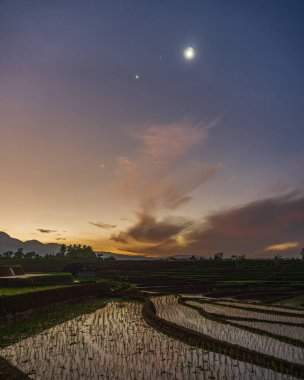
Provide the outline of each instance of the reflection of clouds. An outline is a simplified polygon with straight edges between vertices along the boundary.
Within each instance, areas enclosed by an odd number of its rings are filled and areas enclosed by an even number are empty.
[[[107,306],[89,314],[84,314],[5,348],[0,351],[1,355],[25,373],[31,373],[36,378],[47,380],[76,378],[93,379],[103,378],[108,380],[121,379],[127,380],[140,379],[186,379],[193,380],[206,377],[203,375],[208,371],[208,377],[241,380],[245,378],[252,378],[253,370],[257,379],[275,379],[282,380],[284,376],[267,369],[233,359],[227,356],[190,346],[160,333],[145,322],[142,317],[142,305],[130,302],[110,302]]]

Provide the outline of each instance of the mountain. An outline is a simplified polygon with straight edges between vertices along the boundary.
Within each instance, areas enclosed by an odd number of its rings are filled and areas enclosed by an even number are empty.
[[[24,242],[18,239],[10,237],[7,233],[0,231],[0,254],[7,251],[11,251],[16,252],[18,248],[23,248],[24,253],[33,251],[37,253],[42,256],[49,254],[58,253],[60,246],[60,244],[54,243],[48,243],[44,244],[37,240],[30,240]],[[101,254],[105,259],[112,256],[118,260],[154,260],[151,258],[139,255],[137,256],[128,255],[109,252],[96,252],[96,254]]]
[[[23,248],[24,252],[29,252],[34,251],[39,254],[43,256],[47,254],[52,254],[58,252],[59,248],[60,248],[60,244],[54,243],[49,243],[45,244],[40,242],[37,240],[31,240],[23,242],[23,241],[11,237],[7,234],[3,232],[0,232],[0,253],[7,251],[11,251],[15,252],[19,248]]]

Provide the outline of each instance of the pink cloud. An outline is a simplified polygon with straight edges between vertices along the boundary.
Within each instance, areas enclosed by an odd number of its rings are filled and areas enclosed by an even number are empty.
[[[150,213],[162,209],[174,209],[191,200],[191,192],[211,178],[218,170],[220,166],[192,162],[190,155],[194,146],[202,143],[208,136],[209,130],[218,123],[219,117],[208,124],[199,123],[195,124],[185,120],[174,124],[154,126],[149,126],[141,131],[131,135],[138,143],[138,148],[132,156],[133,157],[122,155],[117,158],[116,180],[120,192],[136,200],[140,209]]]
[[[156,162],[166,162],[169,160],[175,159],[187,153],[194,145],[198,144],[203,140],[207,139],[209,130],[217,124],[221,119],[217,118],[207,124],[201,123],[194,123],[189,120],[185,119],[177,123],[165,125],[149,126],[143,131],[134,134],[134,137],[143,143],[143,151],[149,158]]]

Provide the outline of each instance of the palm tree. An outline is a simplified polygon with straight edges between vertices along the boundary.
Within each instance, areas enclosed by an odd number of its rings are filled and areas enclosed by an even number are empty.
[[[62,244],[60,247],[60,249],[58,253],[57,252],[56,256],[61,257],[65,257],[66,252],[67,248],[65,244]]]

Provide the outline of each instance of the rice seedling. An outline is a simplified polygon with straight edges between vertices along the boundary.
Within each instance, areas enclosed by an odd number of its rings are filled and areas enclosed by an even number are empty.
[[[167,336],[150,327],[144,320],[141,313],[142,305],[134,302],[109,302],[107,306],[90,314],[82,315],[0,350],[0,354],[33,379],[53,380],[76,379],[107,379],[136,380],[179,379],[201,380],[214,379],[257,380],[261,379],[278,380],[295,380],[297,377],[285,375],[275,371],[238,360],[232,359],[228,356],[188,345]],[[191,313],[195,311],[186,307]]]
[[[177,302],[177,297],[170,296],[168,297],[162,297],[154,298],[153,302],[156,308],[157,315],[162,318],[178,324],[189,329],[200,332],[217,340],[240,346],[255,352],[260,352],[264,354],[289,361],[293,363],[303,364],[304,360],[304,352],[303,348],[299,347],[265,336],[260,335],[226,324],[206,318],[196,310],[186,306],[182,305]],[[204,305],[191,300],[188,304],[197,307],[203,307]]]
[[[270,321],[278,323],[283,323],[299,325],[304,325],[304,317],[297,317],[286,315],[274,314],[270,314],[266,312],[263,312],[251,310],[246,310],[232,306],[223,305],[215,303],[209,303],[205,302],[198,305],[198,306],[202,307],[203,310],[208,313],[224,316],[228,318],[246,319],[250,319],[266,321]]]
[[[292,324],[288,324],[288,322],[283,322],[277,323],[271,320],[267,321],[247,319],[243,320],[244,319],[236,317],[232,318],[228,318],[219,314],[208,314],[202,307],[201,303],[196,306],[201,314],[202,314],[208,319],[212,319],[222,323],[229,324],[232,326],[239,327],[256,334],[263,335],[277,339],[282,341],[288,343],[304,348],[304,327]],[[184,304],[186,304],[185,298],[180,298],[179,301]],[[197,299],[193,299],[194,301]]]
[[[225,300],[216,301],[216,304],[223,305],[240,308],[248,309],[252,309],[253,311],[262,310],[269,313],[270,312],[276,312],[288,315],[289,314],[297,315],[298,316],[304,318],[304,310],[299,309],[295,308],[282,307],[278,306],[265,305],[257,303],[241,302]]]
[[[251,327],[265,331],[275,335],[288,337],[290,338],[299,340],[304,342],[304,328],[302,327],[294,326],[290,325],[286,325],[263,322],[247,321],[237,321],[238,325]]]

